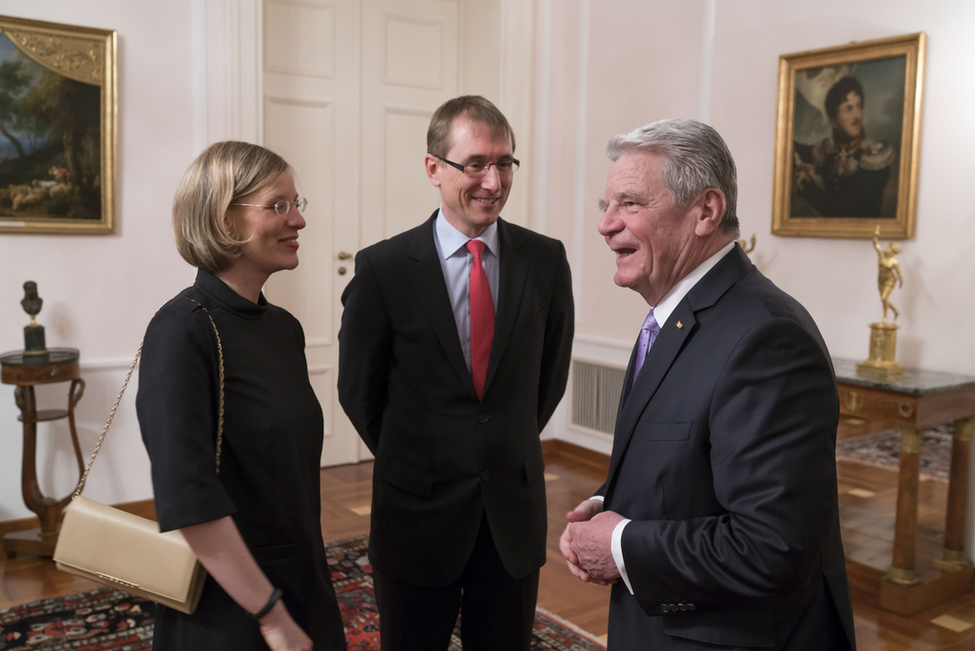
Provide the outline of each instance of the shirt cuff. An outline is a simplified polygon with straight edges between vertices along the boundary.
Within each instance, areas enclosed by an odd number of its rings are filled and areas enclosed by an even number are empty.
[[[614,561],[625,585],[631,594],[635,594],[629,581],[624,562],[622,550],[622,536],[624,528],[632,520],[628,519],[624,519],[617,524],[612,533],[611,548]]]
[[[600,495],[596,495],[589,498],[587,499],[600,502],[604,502],[604,496]]]

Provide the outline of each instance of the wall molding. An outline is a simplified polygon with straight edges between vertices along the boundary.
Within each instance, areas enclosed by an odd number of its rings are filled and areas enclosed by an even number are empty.
[[[698,120],[710,125],[711,117],[711,94],[713,76],[716,27],[716,17],[717,11],[716,0],[706,0],[702,27],[701,66],[701,72],[699,84],[699,97]]]
[[[517,134],[520,156],[525,160],[533,160],[534,151],[533,146],[533,67],[530,63],[534,56],[534,3],[521,0],[500,0],[500,23],[499,100],[498,105]],[[532,225],[531,209],[534,189],[531,183],[526,183],[523,188],[510,196],[507,204],[505,218],[526,227]]]
[[[82,374],[86,371],[97,373],[102,372],[123,371],[127,372],[132,364],[132,359],[107,359],[103,360],[97,360],[79,363],[79,369]]]
[[[611,365],[625,369],[629,363],[629,359],[633,349],[634,342],[586,334],[576,334],[574,338],[572,355],[573,359],[578,359],[606,365]]]
[[[306,349],[321,348],[326,348],[334,345],[335,341],[334,337],[328,336],[316,336],[312,337],[308,337],[305,343]]]
[[[263,95],[262,57],[263,47],[263,0],[240,0],[233,2],[228,0],[228,14],[230,25],[230,69],[231,85],[230,92],[231,136],[236,139],[263,144],[263,103],[261,99]]]
[[[537,93],[538,103],[535,114],[539,118],[532,123],[537,127],[536,138],[537,142],[536,161],[533,171],[531,184],[534,194],[534,206],[532,214],[532,226],[539,232],[548,234],[548,203],[550,154],[551,126],[547,118],[551,113],[552,78],[553,56],[553,0],[541,0],[539,7],[539,20],[537,54],[540,77]]]
[[[590,0],[582,0],[579,4],[579,24],[577,48],[577,62],[578,76],[576,94],[576,110],[575,175],[574,184],[575,190],[573,220],[572,268],[576,270],[572,279],[574,296],[577,296],[576,309],[577,313],[584,312],[582,281],[584,265],[584,242],[586,238],[586,160],[588,80],[589,63],[590,9]]]
[[[142,500],[116,504],[112,506],[126,512],[155,521],[156,519],[154,504],[152,499]],[[4,521],[0,521],[0,539],[10,533],[24,531],[40,527],[39,521],[36,516],[26,518]]]

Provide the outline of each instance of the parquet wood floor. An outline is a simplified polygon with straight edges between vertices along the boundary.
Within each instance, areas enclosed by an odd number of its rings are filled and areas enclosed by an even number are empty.
[[[975,651],[975,595],[970,593],[907,619],[878,609],[875,587],[888,564],[896,490],[896,473],[847,462],[838,463],[844,538],[854,602],[857,636],[859,651]],[[538,605],[597,635],[606,635],[609,589],[581,583],[570,574],[558,550],[558,540],[565,523],[564,514],[598,487],[605,478],[605,460],[576,455],[570,448],[549,446],[546,451],[546,472],[549,513],[548,562],[542,569]],[[324,538],[328,541],[368,533],[372,463],[322,469],[322,517]],[[15,559],[0,558],[0,608],[45,598],[72,594],[96,587],[92,583],[58,572],[50,560],[23,554]],[[920,554],[940,549],[944,507],[946,500],[945,484],[923,481],[919,514]],[[840,438],[858,434],[857,424],[841,426]],[[956,632],[931,622],[942,617],[942,621],[957,628],[968,626],[967,630]],[[867,497],[848,494],[852,488],[874,493]]]

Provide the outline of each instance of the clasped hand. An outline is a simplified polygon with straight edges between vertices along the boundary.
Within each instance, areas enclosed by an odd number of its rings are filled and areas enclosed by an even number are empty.
[[[586,500],[566,515],[568,523],[560,539],[560,549],[572,574],[583,581],[605,586],[615,582],[621,577],[611,551],[612,534],[617,524],[625,518],[612,511],[602,512],[602,502],[595,500]]]

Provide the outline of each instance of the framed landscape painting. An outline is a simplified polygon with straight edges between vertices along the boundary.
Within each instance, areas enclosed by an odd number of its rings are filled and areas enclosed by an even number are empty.
[[[879,225],[881,237],[893,239],[913,238],[915,227],[925,42],[924,33],[914,34],[780,56],[775,147],[772,231],[774,235],[870,239]]]
[[[113,30],[93,29],[0,16],[0,233],[50,233],[105,234],[115,231],[115,176],[117,117],[117,93],[116,34]]]

